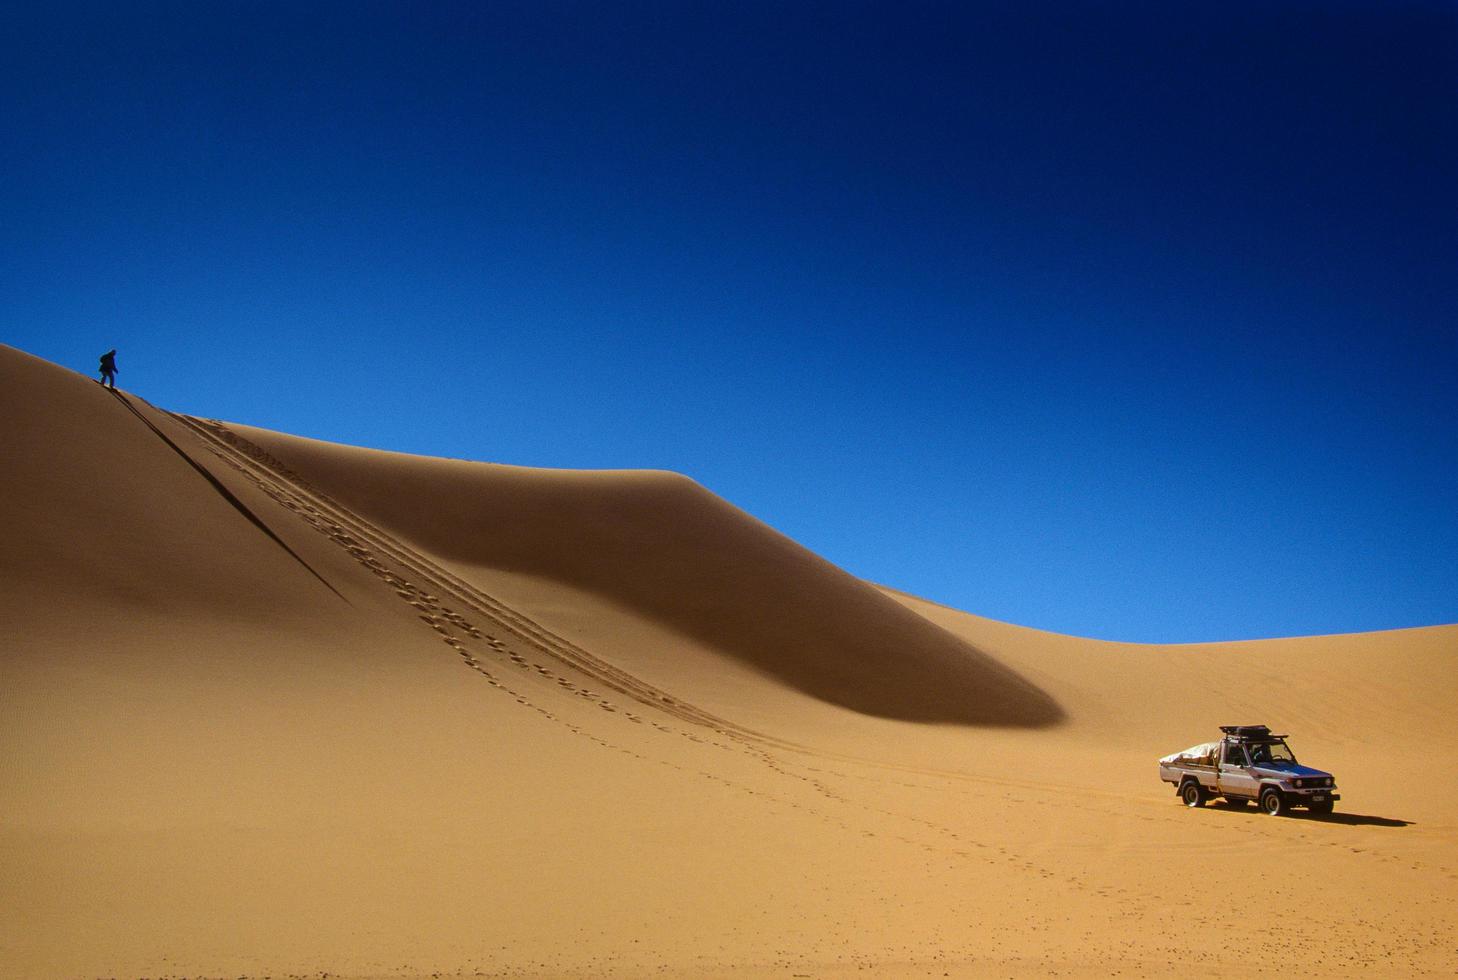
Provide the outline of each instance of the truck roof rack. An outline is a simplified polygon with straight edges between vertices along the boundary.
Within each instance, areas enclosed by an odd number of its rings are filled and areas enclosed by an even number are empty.
[[[1234,738],[1255,740],[1274,739],[1283,739],[1285,735],[1273,734],[1267,725],[1234,725],[1232,726],[1219,726],[1221,731]]]

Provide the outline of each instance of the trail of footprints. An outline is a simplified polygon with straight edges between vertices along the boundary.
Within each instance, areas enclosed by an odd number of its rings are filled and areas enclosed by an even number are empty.
[[[974,840],[933,821],[853,800],[831,787],[819,775],[848,776],[806,766],[804,773],[791,770],[770,748],[775,747],[813,755],[811,750],[744,729],[660,692],[563,640],[413,550],[303,481],[280,461],[219,422],[174,414],[170,416],[196,434],[211,453],[300,519],[343,549],[414,609],[417,615],[460,659],[461,663],[522,706],[606,749],[696,775],[747,795],[796,809],[808,809],[800,803],[736,782],[708,769],[692,769],[664,759],[655,759],[605,738],[532,700],[506,680],[512,668],[554,683],[560,691],[634,723],[705,746],[747,754],[780,776],[805,784],[820,797],[852,813],[865,810],[921,826],[943,840],[941,847],[902,833],[884,833],[886,837],[929,852],[939,851],[989,864],[1016,864],[1079,891],[1086,887],[1081,879],[1031,863],[1004,845]],[[712,732],[713,736],[701,735],[634,712],[543,664],[524,657],[519,648],[530,647],[574,671],[675,719]],[[431,587],[453,596],[512,640],[488,632],[443,601]],[[873,838],[879,835],[825,810],[812,810],[818,817],[847,832]],[[410,572],[420,584],[401,573]]]
[[[773,746],[813,755],[809,750],[743,729],[675,699],[606,664],[520,615],[397,541],[291,473],[284,464],[221,424],[176,415],[172,416],[198,434],[213,453],[287,509],[338,544],[417,610],[418,615],[461,659],[464,665],[522,705],[607,749],[683,771],[685,767],[620,746],[556,714],[509,685],[467,646],[467,641],[484,643],[498,664],[505,662],[554,682],[563,691],[628,720],[706,746],[747,753],[781,776],[804,783],[829,802],[917,824],[943,839],[943,849],[899,833],[886,836],[928,851],[944,850],[964,858],[978,857],[989,863],[1017,863],[1044,878],[1060,878],[1077,891],[1086,888],[1082,880],[1024,860],[1004,845],[972,840],[934,821],[853,801],[814,776],[788,769],[768,747]],[[646,718],[524,656],[499,637],[483,632],[462,614],[442,604],[438,595],[420,588],[382,562],[361,537],[365,537],[395,562],[457,597],[522,642],[573,669],[670,716],[711,731],[729,743]],[[749,795],[797,808],[799,804],[741,784],[708,770],[693,770],[697,775]],[[817,815],[841,829],[873,838],[875,834],[822,811]],[[968,847],[992,853],[976,856]],[[1253,828],[1238,828],[1241,833],[1259,833]],[[845,779],[853,774],[829,772]],[[825,772],[806,766],[807,773]]]
[[[605,747],[652,762],[639,753],[615,744],[537,704],[509,684],[468,647],[467,642],[482,642],[498,666],[509,664],[554,682],[561,690],[636,724],[647,724],[664,733],[734,752],[741,748],[643,717],[540,663],[530,661],[502,638],[484,632],[459,612],[442,604],[439,596],[420,587],[381,560],[373,545],[396,563],[462,600],[525,646],[535,648],[590,678],[599,670],[608,676],[595,678],[660,711],[725,736],[735,736],[732,725],[651,688],[573,647],[421,556],[308,485],[270,455],[217,422],[172,415],[199,436],[213,454],[299,518],[343,548],[417,611],[418,618],[438,634],[466,665],[522,705]],[[700,774],[727,783],[720,776],[706,772]],[[745,730],[739,738],[755,736]]]
[[[342,544],[367,565],[372,558],[371,547],[432,586],[453,594],[479,614],[491,620],[521,642],[623,694],[684,720],[719,731],[737,727],[646,685],[638,679],[598,659],[513,610],[408,547],[306,483],[275,458],[217,422],[173,416],[199,434],[212,451],[279,502]],[[275,476],[275,480],[257,473],[255,467]],[[762,738],[745,730],[742,734]]]
[[[484,632],[458,612],[441,604],[440,597],[419,587],[384,563],[379,557],[347,528],[298,494],[290,492],[278,482],[257,475],[221,453],[216,453],[278,503],[336,543],[394,591],[397,596],[417,610],[418,618],[439,634],[443,642],[457,653],[467,667],[482,675],[491,686],[501,689],[523,705],[554,721],[563,721],[556,714],[534,703],[523,693],[510,687],[468,648],[464,639],[483,642],[494,653],[517,667],[537,673],[605,711],[616,712],[621,710],[606,698],[589,689],[580,687],[541,664],[533,663],[512,649],[502,639]],[[629,719],[642,723],[642,718],[631,712],[624,712]]]

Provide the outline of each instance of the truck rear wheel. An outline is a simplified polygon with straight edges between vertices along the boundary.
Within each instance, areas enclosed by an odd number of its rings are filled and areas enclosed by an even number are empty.
[[[1199,783],[1192,779],[1185,782],[1181,790],[1181,798],[1185,805],[1192,808],[1203,806],[1206,800],[1206,795]]]
[[[1274,816],[1286,815],[1288,811],[1288,806],[1282,794],[1277,790],[1269,788],[1260,793],[1260,806],[1265,813]]]

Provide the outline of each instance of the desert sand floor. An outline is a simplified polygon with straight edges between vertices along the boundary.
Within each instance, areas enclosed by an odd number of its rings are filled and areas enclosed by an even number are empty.
[[[0,675],[0,977],[847,976],[1148,976],[1192,973],[1414,976],[1458,973],[1458,652],[1458,626],[1293,640],[1164,647],[1094,642],[984,620],[854,579],[684,478],[667,473],[544,471],[360,450],[170,413],[46,362],[0,346],[0,526],[4,644]],[[1215,736],[1217,724],[1262,722],[1290,732],[1298,756],[1337,774],[1343,799],[1333,818],[1278,818],[1221,805],[1187,810],[1157,777],[1157,757]]]

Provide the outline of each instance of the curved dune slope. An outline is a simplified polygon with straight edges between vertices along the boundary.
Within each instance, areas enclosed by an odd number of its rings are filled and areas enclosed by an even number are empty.
[[[1458,747],[1458,625],[1375,634],[1181,646],[1104,643],[998,623],[856,581],[686,480],[666,474],[553,472],[398,456],[187,419],[0,344],[0,746],[0,976],[14,978],[213,976],[865,977],[1171,976],[1295,962],[1322,976],[1454,976],[1458,961],[1458,792],[1446,766]],[[1223,723],[1267,723],[1290,732],[1300,758],[1337,774],[1343,797],[1333,817],[1277,819],[1243,806],[1184,807],[1156,774],[1156,758],[1212,736]],[[1293,929],[1209,929],[1238,907],[1247,922],[1300,923]]]
[[[230,432],[252,451],[255,443],[330,496],[422,551],[453,560],[534,575],[603,596],[656,624],[817,699],[870,715],[903,720],[1025,727],[1055,724],[1064,714],[1052,698],[989,655],[808,551],[684,477],[669,473],[553,471],[418,457],[335,445],[234,425]],[[98,607],[115,606],[121,613],[199,605],[228,619],[311,618],[355,588],[369,589],[333,548],[321,549],[294,515],[232,474],[199,434],[133,396],[111,393],[77,374],[10,348],[0,348],[4,378],[7,540],[15,606],[76,601],[80,619],[97,620]]]
[[[331,444],[234,425],[233,431],[267,451],[309,482],[399,535],[447,559],[539,576],[601,595],[821,700],[877,716],[913,721],[1040,727],[1058,722],[1064,713],[1051,698],[966,640],[956,637],[724,501],[686,477],[671,473],[554,471],[418,457]]]

